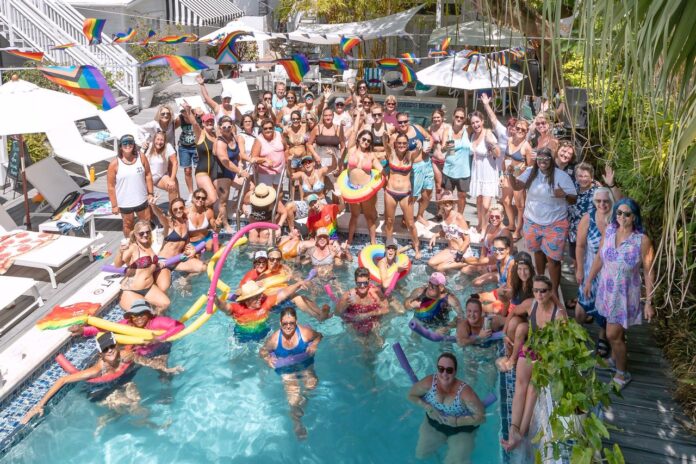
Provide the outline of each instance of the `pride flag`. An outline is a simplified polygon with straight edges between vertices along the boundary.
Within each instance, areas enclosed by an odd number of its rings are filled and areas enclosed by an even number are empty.
[[[147,46],[148,42],[152,40],[152,39],[156,34],[154,30],[149,30],[146,37],[142,40],[139,44],[143,46]]]
[[[250,35],[244,31],[233,31],[224,38],[218,45],[218,51],[216,57],[216,64],[235,64],[239,62],[239,54],[236,49],[236,41],[244,35]]]
[[[113,42],[116,43],[125,43],[129,42],[133,40],[136,34],[136,30],[132,29],[134,28],[129,28],[127,32],[121,32],[114,34]]]
[[[99,109],[106,111],[117,106],[115,99],[105,79],[99,70],[92,66],[84,65],[82,66],[73,66],[63,67],[55,66],[41,67],[39,69],[47,79],[59,85],[69,92],[93,104]]]
[[[143,67],[158,66],[169,66],[177,76],[181,77],[184,74],[209,68],[209,67],[199,60],[191,56],[175,55],[159,55],[139,65]]]
[[[277,60],[277,63],[282,65],[285,69],[290,79],[293,83],[298,84],[302,81],[303,76],[308,72],[310,67],[307,58],[302,54],[293,54],[291,59],[283,59]]]
[[[410,64],[420,64],[421,60],[420,58],[416,58],[414,54],[410,53],[404,53],[401,55],[403,59],[402,61],[404,61]]]
[[[56,305],[48,314],[36,323],[37,327],[43,330],[52,329],[56,329],[76,324],[85,323],[88,316],[94,316],[101,306],[99,303],[83,302],[78,302],[64,307]]]
[[[337,57],[332,57],[331,61],[325,60],[319,61],[319,68],[323,69],[335,71],[340,71],[347,70],[349,67],[345,60],[341,58]]]
[[[401,67],[402,79],[405,84],[418,80],[415,71],[410,67],[404,63],[401,63]]]
[[[42,61],[44,56],[44,52],[34,51],[27,51],[19,49],[5,49],[6,52],[16,56],[35,61]]]
[[[195,42],[197,40],[197,36],[194,34],[184,34],[186,35],[173,36],[169,36],[161,37],[158,42],[170,44],[174,44]]]
[[[377,60],[378,67],[384,70],[401,70],[401,64],[402,64],[400,60],[396,58],[385,58]]]
[[[106,20],[104,19],[89,18],[85,18],[83,24],[83,32],[87,39],[89,45],[94,45],[101,44],[102,40],[101,36]]]
[[[354,47],[358,45],[361,41],[359,38],[350,38],[342,37],[340,41],[340,46],[344,54],[349,54]]]
[[[73,47],[77,45],[75,42],[71,42],[69,43],[61,44],[53,46],[52,49],[55,50],[62,50]]]

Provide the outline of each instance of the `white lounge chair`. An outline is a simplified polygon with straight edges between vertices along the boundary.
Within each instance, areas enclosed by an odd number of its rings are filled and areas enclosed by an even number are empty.
[[[348,69],[344,70],[342,74],[333,76],[333,85],[334,91],[341,90],[347,93],[347,86],[350,84],[355,84],[357,76],[358,70],[356,69]]]
[[[217,64],[215,59],[209,56],[202,56],[197,58],[206,65],[208,66],[208,69],[201,70],[200,74],[201,74],[205,81],[215,81],[220,78],[224,77],[222,72]]]
[[[57,288],[56,275],[61,272],[86,255],[91,262],[93,259],[90,248],[95,239],[91,238],[87,238],[63,236],[59,236],[54,241],[17,257],[14,261],[13,265],[42,269],[47,271],[53,288]],[[4,208],[0,204],[0,234],[16,230],[17,226]]]
[[[45,132],[56,156],[79,165],[83,166],[86,178],[89,178],[89,167],[99,162],[108,160],[116,156],[116,150],[108,150],[102,147],[85,142],[73,122],[68,121],[61,127]]]
[[[228,91],[232,93],[233,98],[231,103],[238,105],[242,115],[248,112],[253,112],[255,106],[248,88],[247,82],[245,78],[236,78],[234,79],[222,79],[220,82],[224,91]]]
[[[102,121],[111,135],[116,138],[115,143],[116,144],[118,139],[124,135],[131,135],[135,137],[136,143],[140,145],[143,141],[140,135],[138,127],[132,120],[123,107],[119,105],[107,111],[99,111],[99,117]]]
[[[28,293],[32,294],[34,298],[35,302],[23,309],[9,321],[4,323],[0,330],[0,334],[3,334],[6,327],[11,327],[13,323],[22,317],[36,306],[37,307],[43,306],[43,300],[40,295],[34,279],[19,277],[3,276],[0,280],[0,310],[5,309],[13,303],[20,297]]]

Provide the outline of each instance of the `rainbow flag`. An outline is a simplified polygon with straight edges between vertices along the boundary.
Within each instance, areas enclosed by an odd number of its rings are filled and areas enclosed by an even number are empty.
[[[16,56],[35,61],[42,61],[45,53],[38,51],[28,51],[17,49],[5,49],[6,52]]]
[[[416,58],[414,54],[410,53],[404,53],[401,55],[403,59],[402,61],[404,61],[410,64],[418,64],[422,63],[420,58]]]
[[[451,40],[449,37],[447,37],[441,42],[440,47],[440,51],[447,51],[449,47]]]
[[[148,43],[156,34],[154,30],[149,30],[146,37],[142,40],[139,44],[143,46],[147,46]]]
[[[344,54],[349,54],[354,47],[358,45],[361,41],[359,38],[349,38],[343,37],[340,41],[340,46]]]
[[[401,63],[401,67],[402,79],[405,84],[416,81],[417,77],[415,71],[410,67],[404,63]]]
[[[379,68],[386,70],[401,70],[401,63],[399,59],[395,58],[384,58],[376,61]]]
[[[105,79],[99,70],[92,66],[85,65],[81,66],[70,66],[66,67],[52,66],[39,68],[44,77],[57,84],[69,92],[93,104],[99,109],[106,111],[117,106],[115,99]]]
[[[439,57],[446,56],[449,54],[448,50],[451,39],[447,36],[436,49],[429,50],[429,57]]]
[[[170,44],[177,44],[187,42],[190,36],[190,35],[186,34],[188,35],[172,36],[168,36],[162,37],[158,39],[158,42]]]
[[[136,30],[132,29],[134,28],[129,28],[127,32],[121,32],[114,34],[113,42],[116,43],[125,43],[129,42],[133,40],[136,34]]]
[[[101,44],[102,40],[101,36],[106,20],[104,19],[89,18],[85,18],[83,24],[83,32],[87,39],[89,45],[94,45]]]
[[[181,77],[184,74],[209,68],[209,67],[199,60],[191,56],[175,55],[159,55],[139,65],[143,67],[158,66],[169,66],[177,76]]]
[[[462,69],[464,72],[468,72],[470,65],[475,61],[474,67],[474,71],[476,71],[481,57],[480,53],[476,51],[470,51],[464,55],[464,58],[468,60],[467,61],[463,67]]]
[[[414,316],[419,320],[425,322],[432,322],[436,317],[440,316],[443,306],[446,302],[448,295],[440,299],[423,298],[420,304],[419,308],[415,309]]]
[[[250,35],[244,31],[233,31],[224,38],[218,45],[218,51],[216,57],[216,64],[235,64],[239,62],[239,55],[236,49],[236,41],[244,35]]]
[[[335,71],[340,71],[347,70],[349,67],[345,60],[341,58],[337,57],[332,57],[331,61],[325,60],[319,61],[319,68],[323,69]]]
[[[69,42],[71,43],[67,43],[53,46],[52,49],[55,50],[62,50],[73,47],[77,45],[77,43],[73,42]]]
[[[81,302],[63,307],[58,305],[54,306],[51,312],[37,322],[36,326],[43,330],[52,329],[56,329],[76,324],[84,324],[88,316],[94,316],[101,306],[99,303]]]
[[[277,63],[282,65],[285,69],[290,79],[293,83],[298,84],[302,81],[303,76],[308,72],[310,67],[307,58],[302,54],[293,54],[291,59],[283,59],[277,60]]]

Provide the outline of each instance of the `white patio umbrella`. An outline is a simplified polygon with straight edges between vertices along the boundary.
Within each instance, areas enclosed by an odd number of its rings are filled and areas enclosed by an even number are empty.
[[[76,96],[42,88],[13,76],[11,80],[0,87],[0,112],[0,136],[19,135],[20,159],[27,228],[31,228],[25,166],[23,134],[45,132],[58,126],[66,121],[74,121],[98,115],[96,107],[84,100]]]
[[[469,51],[462,51],[455,56],[436,63],[416,73],[418,80],[424,85],[446,87],[467,90],[514,87],[524,78],[523,74],[497,63],[482,56],[470,59],[464,57]],[[463,68],[469,63],[467,71]]]

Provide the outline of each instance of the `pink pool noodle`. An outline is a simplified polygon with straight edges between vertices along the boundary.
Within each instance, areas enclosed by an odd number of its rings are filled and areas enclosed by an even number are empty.
[[[131,363],[122,363],[117,371],[111,373],[87,380],[88,383],[104,383],[113,381],[120,377],[130,367]],[[73,374],[80,371],[66,358],[62,353],[57,355],[55,359],[58,364],[69,374]]]

